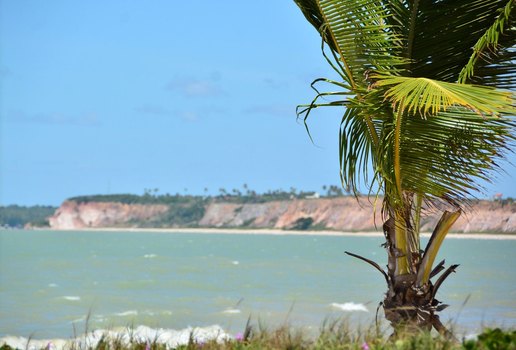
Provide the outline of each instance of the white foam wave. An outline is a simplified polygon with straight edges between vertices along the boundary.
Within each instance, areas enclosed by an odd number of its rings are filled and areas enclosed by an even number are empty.
[[[233,263],[231,264],[235,265],[239,265],[241,263],[237,260],[235,260],[231,262]]]
[[[133,316],[138,315],[138,312],[135,310],[127,310],[129,311],[124,311],[119,313],[115,313],[116,316],[124,317],[129,316]]]
[[[158,256],[155,254],[145,254],[143,257],[147,259],[155,258]]]
[[[172,312],[168,310],[154,311],[150,310],[146,310],[142,312],[143,314],[151,316],[160,315],[172,315]]]
[[[230,308],[228,309],[227,309],[223,311],[222,312],[222,313],[227,314],[237,314],[241,313],[241,310],[237,309],[234,309]]]
[[[55,283],[50,283],[49,282],[48,287],[53,288],[55,288],[59,286]]]
[[[63,296],[62,298],[69,301],[79,301],[81,300],[80,296]]]
[[[333,303],[329,305],[332,307],[338,309],[342,311],[350,311],[348,312],[356,311],[369,312],[369,311],[364,304],[351,302],[341,303]]]
[[[220,326],[216,325],[206,327],[198,328],[189,327],[181,330],[167,329],[155,329],[144,326],[140,326],[136,328],[126,328],[118,330],[97,330],[73,339],[28,339],[23,337],[7,336],[0,338],[0,344],[6,344],[11,347],[17,349],[37,350],[45,348],[56,350],[63,350],[73,348],[83,349],[90,348],[96,348],[98,343],[102,339],[109,341],[120,341],[126,346],[132,343],[151,343],[155,341],[159,344],[165,345],[167,349],[174,348],[188,344],[191,336],[197,344],[214,340],[220,343],[234,338],[225,332]]]
[[[86,317],[83,316],[83,317],[78,318],[71,321],[70,323],[77,323],[85,321]]]

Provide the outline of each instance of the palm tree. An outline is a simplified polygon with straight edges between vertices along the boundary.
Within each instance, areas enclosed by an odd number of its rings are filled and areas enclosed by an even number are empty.
[[[510,92],[515,86],[516,30],[514,26],[514,0],[294,0],[306,18],[321,34],[323,56],[340,77],[335,80],[319,78],[311,85],[317,93],[312,103],[298,107],[298,114],[306,122],[313,109],[325,106],[342,107],[343,114],[339,132],[341,176],[344,187],[357,195],[359,182],[363,179],[382,204],[383,228],[388,259],[387,272],[371,260],[349,253],[371,264],[383,274],[388,286],[383,305],[385,315],[396,331],[418,329],[447,331],[436,314],[447,306],[434,299],[443,280],[459,265],[453,265],[445,269],[443,260],[434,267],[434,261],[443,240],[455,221],[468,206],[468,201],[479,188],[479,180],[490,180],[492,171],[500,170],[497,163],[514,144],[514,95]],[[432,210],[444,211],[424,251],[420,245],[420,217]],[[332,88],[330,92],[320,92],[320,84]],[[445,271],[434,283],[430,279]]]

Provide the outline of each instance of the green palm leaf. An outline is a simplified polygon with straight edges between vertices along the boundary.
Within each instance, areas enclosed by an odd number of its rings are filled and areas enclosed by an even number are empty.
[[[404,118],[401,127],[400,154],[400,167],[402,187],[405,191],[421,194],[425,200],[436,201],[444,201],[460,207],[479,190],[478,180],[492,181],[492,170],[496,169],[499,159],[503,158],[505,153],[510,152],[515,140],[512,132],[515,126],[514,122],[503,117],[482,116],[475,112],[464,108],[454,107],[445,111],[427,118],[416,115]]]
[[[306,121],[311,110],[324,106],[344,107],[339,136],[339,154],[342,181],[347,188],[357,194],[362,178],[372,192],[384,194],[382,211],[386,219],[383,226],[388,254],[388,278],[389,290],[384,301],[385,316],[395,325],[415,323],[444,330],[436,314],[438,302],[433,298],[440,284],[458,265],[452,265],[437,281],[433,292],[431,282],[432,266],[442,241],[468,201],[479,189],[478,180],[491,181],[493,172],[499,170],[498,161],[513,149],[516,139],[514,134],[516,109],[513,92],[497,90],[493,87],[515,88],[516,30],[513,20],[514,0],[295,0],[307,19],[319,32],[323,40],[330,48],[331,55],[326,55],[323,44],[323,55],[344,81],[318,79],[312,85],[327,82],[337,91],[318,92],[311,104],[302,107],[298,114]],[[455,207],[453,212],[445,212],[423,254],[420,250],[419,234],[420,216],[424,203],[432,209],[443,203]],[[400,312],[405,307],[418,312]],[[486,86],[463,84],[467,81]]]
[[[382,3],[375,0],[342,1],[336,0],[296,0],[296,2],[307,18],[318,30],[323,38],[336,53],[339,67],[343,70],[342,75],[347,79],[353,90],[357,91],[366,85],[365,75],[368,70],[375,69],[394,71],[401,70],[401,66],[407,63],[400,55],[402,49],[401,42],[392,26],[385,21],[390,15]]]
[[[417,13],[415,22],[409,35],[413,40],[406,45],[412,45],[411,55],[410,76],[423,77],[450,82],[456,82],[462,69],[468,62],[472,54],[472,49],[482,35],[493,25],[499,14],[498,10],[506,5],[507,0],[447,0],[443,1],[427,0],[409,1],[412,13]],[[410,23],[410,18],[405,18],[406,23]]]
[[[512,93],[498,90],[490,87],[443,82],[425,78],[415,78],[375,74],[370,76],[375,81],[372,87],[386,87],[387,89],[384,93],[385,99],[391,102],[394,109],[399,109],[414,114],[435,114],[441,111],[445,111],[452,106],[460,106],[487,115],[514,114],[516,111],[512,105],[513,101],[513,97]]]
[[[499,10],[500,14],[495,21],[478,40],[473,48],[473,52],[468,62],[462,69],[459,75],[459,82],[463,83],[469,81],[490,85],[494,85],[503,88],[512,89],[516,88],[515,76],[516,74],[516,65],[512,64],[516,56],[516,51],[513,49],[516,44],[516,30],[514,23],[515,0],[509,0],[505,6]]]

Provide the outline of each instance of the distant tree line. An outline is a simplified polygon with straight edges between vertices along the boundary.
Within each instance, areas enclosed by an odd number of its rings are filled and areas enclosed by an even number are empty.
[[[94,195],[80,196],[69,198],[68,201],[73,201],[77,203],[102,202],[113,202],[127,204],[162,204],[166,205],[179,204],[186,204],[203,200],[203,196],[182,195],[178,194],[174,195],[166,194],[153,194],[150,192],[145,192],[143,195],[129,194]]]
[[[54,213],[57,208],[52,206],[26,206],[11,205],[7,206],[0,206],[0,227],[22,228],[29,224],[30,225],[40,227],[45,227],[49,226],[48,219]]]
[[[241,189],[235,188],[230,190],[222,187],[218,189],[218,194],[214,195],[208,195],[208,188],[204,188],[204,195],[193,195],[187,194],[188,190],[185,187],[183,195],[179,193],[173,194],[159,194],[159,189],[144,189],[143,195],[129,194],[96,195],[78,196],[67,199],[78,203],[99,202],[115,202],[127,204],[162,204],[166,205],[179,204],[205,204],[212,201],[242,203],[261,203],[273,201],[325,197],[338,197],[346,195],[340,186],[332,185],[326,185],[322,186],[322,192],[320,192],[298,190],[292,186],[289,190],[277,189],[259,193],[254,190],[250,189],[248,185],[244,184]]]

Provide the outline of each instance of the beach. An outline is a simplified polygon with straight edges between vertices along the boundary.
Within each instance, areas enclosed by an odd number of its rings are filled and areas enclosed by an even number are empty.
[[[349,237],[383,237],[383,232],[362,231],[354,232],[323,230],[292,230],[270,229],[251,229],[229,228],[119,228],[107,227],[105,228],[88,228],[77,230],[59,230],[53,229],[49,230],[59,232],[63,231],[106,232],[114,232],[129,233],[134,232],[169,233],[174,234],[181,233],[204,234],[230,234],[253,235],[277,235],[320,236]],[[446,235],[447,239],[468,239],[491,240],[516,240],[516,233],[452,233]],[[431,232],[424,232],[420,234],[422,238],[430,238]]]

